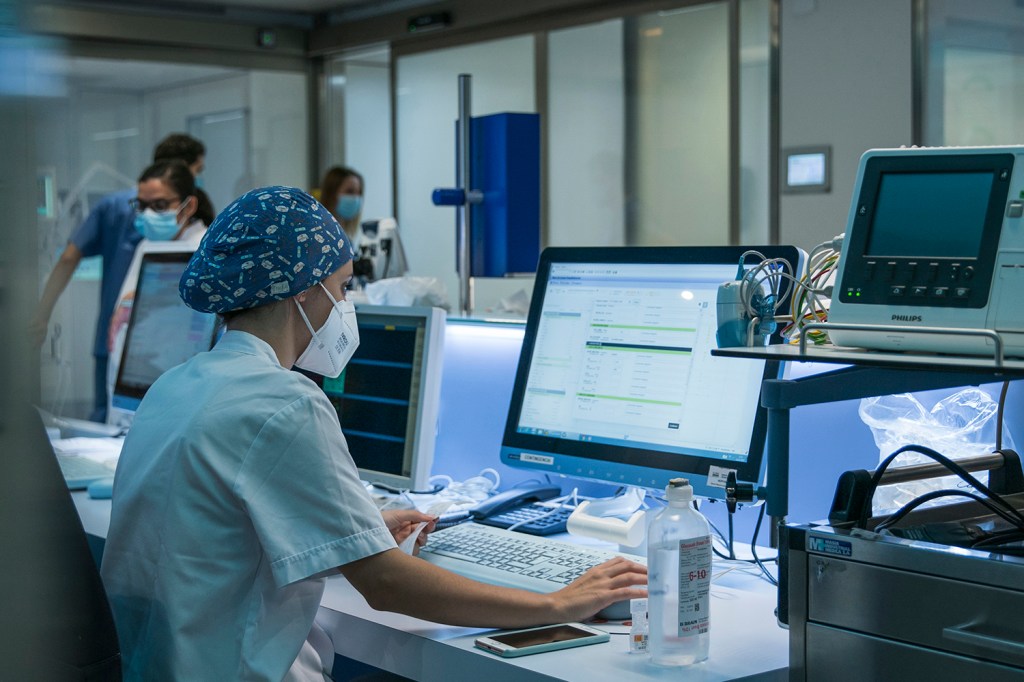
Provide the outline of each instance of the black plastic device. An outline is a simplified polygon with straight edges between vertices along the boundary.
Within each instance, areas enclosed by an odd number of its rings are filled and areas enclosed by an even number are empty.
[[[551,484],[525,484],[515,488],[499,493],[477,505],[470,512],[475,519],[482,519],[500,514],[511,509],[529,503],[547,500],[556,496],[562,491],[559,486]]]
[[[513,508],[492,516],[476,519],[477,523],[502,528],[514,527],[516,531],[539,536],[544,536],[562,532],[566,532],[568,518],[575,509],[571,507],[559,507],[555,508],[538,503],[531,503]]]

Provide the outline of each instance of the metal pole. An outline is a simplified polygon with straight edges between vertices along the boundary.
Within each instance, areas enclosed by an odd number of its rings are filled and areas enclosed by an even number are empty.
[[[459,74],[458,79],[459,116],[458,121],[458,144],[459,152],[457,161],[456,180],[457,188],[468,196],[471,180],[471,155],[470,144],[471,108],[471,74]],[[467,199],[458,207],[456,215],[456,229],[459,242],[458,261],[460,308],[463,316],[468,318],[474,307],[471,279],[471,240],[472,232],[470,203]]]
[[[777,533],[779,525],[784,524],[788,513],[789,475],[790,414],[788,408],[768,407],[767,411],[768,429],[766,449],[765,455],[768,457],[766,483],[768,490],[766,510],[772,521],[771,546],[777,547]]]

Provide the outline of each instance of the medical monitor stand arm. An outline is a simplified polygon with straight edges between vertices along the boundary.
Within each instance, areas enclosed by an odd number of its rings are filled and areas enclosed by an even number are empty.
[[[483,200],[483,192],[469,188],[472,180],[471,167],[472,152],[471,119],[471,74],[459,74],[458,79],[458,105],[456,175],[456,188],[436,188],[432,194],[432,203],[437,206],[456,206],[457,269],[459,276],[459,288],[460,310],[464,317],[469,317],[474,308],[474,296],[472,274],[472,213],[470,209],[471,204],[480,204]]]

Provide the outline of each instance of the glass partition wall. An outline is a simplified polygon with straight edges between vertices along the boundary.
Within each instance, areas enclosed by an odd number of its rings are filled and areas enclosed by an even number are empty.
[[[323,113],[320,136],[324,143],[319,152],[319,178],[331,166],[346,165],[358,170],[365,179],[363,218],[391,217],[394,212],[392,145],[391,66],[388,45],[375,45],[349,52],[326,63],[324,76],[326,97],[322,105]]]
[[[542,245],[682,245],[768,242],[770,207],[769,98],[770,0],[736,0],[681,4],[676,8],[568,26],[541,27],[530,33],[428,49],[396,45],[385,59],[386,47],[366,48],[378,60],[374,67],[365,67],[366,54],[346,53],[328,60],[325,71],[329,155],[323,166],[346,162],[365,173],[368,216],[389,210],[370,196],[371,188],[394,182],[393,210],[399,222],[413,274],[440,278],[457,308],[454,211],[430,204],[432,189],[454,185],[458,74],[471,74],[473,116],[503,112],[536,112],[542,116]],[[390,138],[383,132],[382,121],[393,122]]]
[[[984,145],[1019,144],[1024,138],[1024,10],[1019,3],[1001,2],[980,3],[967,0],[930,0],[926,3],[921,50],[924,55],[918,79],[923,89],[923,143],[929,145]]]
[[[151,161],[155,144],[170,132],[186,132],[202,140],[207,148],[205,169],[200,179],[217,211],[246,190],[267,184],[309,185],[309,156],[308,77],[306,73],[154,61],[64,55],[54,65],[64,86],[41,109],[35,126],[40,180],[50,198],[38,214],[40,290],[71,235],[105,193],[133,187],[138,176]],[[91,409],[93,386],[93,342],[99,302],[101,256],[84,259],[55,307],[41,358],[41,395],[43,407],[63,416],[87,417]]]

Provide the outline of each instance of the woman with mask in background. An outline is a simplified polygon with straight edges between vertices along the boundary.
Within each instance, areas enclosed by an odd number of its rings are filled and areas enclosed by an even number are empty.
[[[164,373],[145,394],[125,441],[116,471],[110,524],[101,570],[119,635],[125,680],[328,680],[335,648],[314,622],[328,575],[340,572],[375,608],[462,626],[516,627],[585,619],[611,603],[645,596],[646,569],[620,557],[592,568],[569,586],[547,595],[475,583],[404,552],[396,546],[422,523],[431,531],[434,519],[414,510],[379,511],[358,476],[333,405],[321,389],[292,366],[331,377],[339,377],[360,342],[355,310],[344,291],[352,273],[352,243],[326,208],[296,188],[267,187],[244,194],[220,213],[180,278],[179,293],[189,308],[222,316],[228,329],[213,348]]]
[[[132,203],[136,211],[134,227],[144,237],[137,247],[121,288],[112,314],[108,332],[108,344],[109,356],[107,378],[107,397],[114,395],[112,389],[119,370],[125,331],[129,320],[143,254],[158,252],[195,252],[213,218],[212,207],[207,198],[201,199],[195,183],[195,177],[187,165],[179,160],[157,161],[144,170],[138,179],[137,194]]]
[[[336,165],[326,172],[320,184],[319,200],[331,213],[342,226],[350,240],[354,242],[358,254],[360,227],[360,217],[363,203],[364,183],[362,175],[350,168]]]

